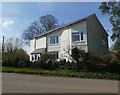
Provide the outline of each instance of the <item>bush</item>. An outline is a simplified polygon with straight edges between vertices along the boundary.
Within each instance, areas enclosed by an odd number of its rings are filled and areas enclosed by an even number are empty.
[[[54,69],[55,67],[54,68],[55,64],[51,62],[51,54],[47,53],[41,55],[41,60],[37,61],[36,61],[30,64],[32,65],[29,65],[33,68],[42,69]]]
[[[67,62],[65,61],[67,60],[62,60],[64,61],[61,61],[57,64],[59,65],[58,69],[73,70],[76,70],[76,63],[72,62],[73,63]]]
[[[68,70],[83,71],[100,71],[107,72],[105,71],[110,72],[120,72],[120,65],[118,59],[115,54],[117,53],[113,53],[103,56],[102,58],[95,56],[90,53],[87,53],[83,51],[78,50],[80,49],[75,48],[72,52],[73,55],[72,56],[77,63],[71,62],[73,63],[67,62],[64,60],[59,62],[55,62],[54,58],[53,60],[51,54],[47,53],[41,55],[41,60],[36,62],[31,62],[29,61],[29,57],[26,52],[22,49],[18,49],[13,51],[14,52],[4,52],[3,55],[3,64],[1,65],[9,67],[11,66],[12,67],[29,67],[39,69],[44,69],[48,70],[57,69],[63,70],[62,69]],[[79,54],[76,54],[77,53]]]
[[[116,55],[115,57],[114,53],[110,53],[112,54],[105,55],[103,58],[103,61],[105,65],[105,70],[104,68],[105,71],[114,72],[120,72],[120,65],[117,59],[116,60]]]
[[[58,76],[71,77],[75,77],[86,78],[91,79],[89,78],[98,79],[111,79],[120,80],[120,74],[105,72],[78,72],[70,70],[43,70],[39,69],[27,68],[19,68],[7,67],[3,67],[2,70],[2,72],[13,73],[18,73],[29,74],[33,74],[48,75]]]
[[[81,50],[80,51],[77,47],[73,49],[72,50],[72,55],[73,59],[77,62],[76,65],[76,70],[85,71],[93,71],[97,70],[101,68],[99,64],[103,63],[102,62],[102,59],[96,56],[89,52],[85,52]]]
[[[52,61],[52,55],[50,53],[46,53],[41,55],[41,59],[39,63],[40,63],[40,67],[43,69],[54,69],[54,63]]]
[[[29,55],[22,49],[15,49],[11,52],[3,52],[2,55],[2,61],[3,61],[2,65],[5,66],[19,67],[28,67],[29,65]]]
[[[112,54],[108,54],[102,57],[103,61],[105,64],[109,64],[112,63],[113,58]]]

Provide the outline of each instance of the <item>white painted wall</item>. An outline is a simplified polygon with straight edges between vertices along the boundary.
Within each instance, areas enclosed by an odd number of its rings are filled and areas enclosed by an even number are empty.
[[[30,47],[29,51],[30,57],[30,61],[32,61],[32,57],[30,53],[31,53],[36,49],[34,47],[35,39],[31,39],[33,40],[30,40]]]
[[[30,40],[30,53],[34,51],[36,49],[42,48],[46,48],[46,37],[43,37],[39,38]],[[36,42],[36,47],[35,45]]]
[[[46,46],[46,44],[47,44],[47,48],[48,52],[51,52],[58,51],[59,55],[59,58],[63,58],[69,54],[66,52],[66,50],[70,52],[71,54],[71,49],[76,46],[77,46],[82,49],[86,51],[87,51],[87,34],[86,27],[86,23],[87,22],[83,21],[79,23],[77,23],[75,24],[65,28],[61,29],[58,30],[53,32],[46,35],[46,37],[44,37],[36,39],[36,49],[41,48],[45,48]],[[82,42],[76,43],[72,43],[72,32],[78,32],[80,31],[84,33],[84,41]],[[50,37],[51,37],[53,36],[58,36],[59,38],[59,43],[56,45],[50,45]],[[35,40],[34,40],[32,41],[31,42],[31,46],[32,44],[31,48],[33,49],[30,50],[34,50],[33,48],[34,44]],[[46,43],[46,40],[48,42]]]
[[[29,55],[31,53],[36,49],[42,48],[46,48],[46,37],[43,37],[39,38],[30,40],[30,50],[29,53],[30,51]],[[30,61],[35,61],[33,60],[32,59],[32,55],[30,55]],[[39,56],[39,55],[38,54],[38,56]]]
[[[48,51],[49,52],[60,51],[61,37],[62,32],[63,34],[63,28],[62,30],[58,30],[53,32],[49,34],[47,34],[46,38],[47,36],[47,45],[48,49],[47,47]],[[58,40],[59,38],[58,42],[59,41],[57,45],[50,45],[50,37],[54,37],[52,36],[58,36]]]
[[[86,25],[86,21],[81,21],[83,22],[80,22],[76,24],[75,23],[72,27],[71,25],[71,34],[74,32],[80,32],[78,31],[83,32],[83,36],[84,40],[82,42],[78,42],[74,43],[72,41],[72,46],[73,48],[77,46],[79,48],[86,51],[87,52],[88,51],[87,42],[87,32]]]
[[[46,48],[46,37],[43,37],[36,39],[36,49],[42,48]]]
[[[55,31],[49,34],[47,34],[47,40],[48,48],[48,52],[60,51],[59,52],[59,58],[62,57],[66,56],[66,51],[64,50],[68,50],[70,53],[71,55],[71,49],[76,46],[77,46],[83,50],[85,50],[87,53],[87,34],[86,27],[86,23],[87,22],[83,21],[79,23],[77,23],[75,24],[65,28]],[[72,32],[78,32],[80,31],[84,33],[83,37],[84,35],[84,41],[82,42],[76,43],[72,43]],[[51,37],[54,36],[59,36],[59,44],[55,45],[50,45],[50,37]]]
[[[50,33],[45,36],[47,37],[44,37],[36,39],[36,49],[41,48],[46,48],[47,45],[47,51],[50,52],[58,51],[59,55],[59,58],[66,56],[67,52],[64,50],[68,50],[71,54],[71,49],[77,46],[79,48],[82,50],[85,50],[86,52],[94,50],[93,51],[98,55],[102,55],[104,53],[106,53],[107,49],[108,51],[107,45],[103,48],[102,46],[102,49],[100,44],[99,46],[99,43],[101,43],[101,38],[106,35],[105,32],[102,32],[102,31],[104,31],[102,27],[101,28],[100,24],[93,15],[92,17],[86,20],[82,21],[80,21],[80,22],[69,26],[55,31]],[[74,32],[83,32],[84,41],[75,43],[72,42],[72,33]],[[59,38],[59,43],[56,45],[50,45],[50,37],[52,37],[53,36],[58,36]],[[34,39],[30,41],[31,45],[31,52],[34,51],[35,48],[34,47],[35,39]],[[101,32],[101,34],[98,34],[97,30],[101,31]],[[101,51],[101,54],[99,54],[99,50],[103,51],[102,53]],[[107,37],[106,40],[106,44],[108,44],[107,41]],[[93,31],[91,33],[91,30],[95,30]],[[97,26],[97,27],[95,26],[96,24]],[[100,49],[98,50],[99,47]],[[101,35],[103,36],[100,36]]]
[[[36,49],[34,47],[35,39],[31,39],[33,40],[30,40],[30,53],[34,51]]]
[[[65,28],[61,35],[61,39],[60,43],[61,41],[60,46],[60,50],[59,54],[60,58],[67,56],[66,54],[66,50],[69,51],[71,47],[70,44],[71,39],[70,41],[71,28],[70,30],[67,26],[67,28]]]

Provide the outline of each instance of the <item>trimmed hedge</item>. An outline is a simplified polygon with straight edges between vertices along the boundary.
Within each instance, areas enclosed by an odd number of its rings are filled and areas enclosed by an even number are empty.
[[[119,74],[116,73],[112,74],[114,73],[102,72],[78,72],[70,70],[47,70],[39,69],[25,68],[21,68],[7,67],[2,67],[2,72],[9,73],[18,73],[27,74],[31,74],[46,75],[58,76],[69,77],[76,77],[81,78],[96,79],[109,79],[116,80],[120,80],[120,74],[118,73]]]

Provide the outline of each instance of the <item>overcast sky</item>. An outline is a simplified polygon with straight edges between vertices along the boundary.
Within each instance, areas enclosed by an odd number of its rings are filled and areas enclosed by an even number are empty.
[[[109,20],[109,16],[107,15],[102,15],[102,14],[99,9],[99,7],[101,3],[99,2],[93,3],[95,2],[79,2],[73,3],[68,2],[60,3],[54,2],[53,4],[52,2],[46,3],[34,2],[36,3],[30,2],[32,3],[28,2],[14,3],[10,2],[12,3],[2,3],[2,18],[0,15],[0,25],[2,25],[2,34],[6,37],[4,38],[17,37],[21,37],[22,34],[24,30],[28,27],[30,23],[36,20],[38,20],[39,17],[47,14],[51,14],[57,18],[59,23],[68,23],[75,20],[80,19],[82,17],[95,13],[102,24],[106,30],[109,30],[108,35],[109,33],[109,46],[111,45],[111,41],[110,37],[112,32],[110,31],[112,27],[111,26]],[[2,35],[1,36],[2,38]]]

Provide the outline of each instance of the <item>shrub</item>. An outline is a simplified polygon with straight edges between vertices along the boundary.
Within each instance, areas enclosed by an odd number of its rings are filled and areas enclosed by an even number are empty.
[[[41,55],[41,59],[39,63],[40,63],[41,68],[46,69],[53,69],[54,67],[54,63],[52,61],[52,55],[50,53],[46,53]]]
[[[115,53],[110,53],[112,54],[109,54],[103,57],[103,61],[105,65],[105,70],[104,68],[105,71],[114,72],[120,72],[120,65],[115,55],[113,54]]]
[[[97,64],[101,63],[102,61],[102,59],[98,57],[93,55],[93,54],[89,52],[85,52],[81,50],[80,51],[77,47],[73,49],[72,50],[72,55],[73,59],[77,62],[76,66],[76,70],[87,71],[91,70],[89,71],[93,70],[91,71],[96,70],[99,68],[97,68]]]
[[[69,61],[67,63],[66,60],[62,60],[64,61],[61,61],[57,64],[59,64],[58,70],[59,69],[72,70],[76,70],[76,63],[72,62],[71,64]]]
[[[102,57],[104,63],[106,64],[110,64],[112,62],[113,56],[110,54],[108,54]]]
[[[41,59],[43,62],[47,62],[50,58],[51,60],[51,54],[49,53],[45,53],[41,55]]]
[[[5,66],[19,67],[26,67],[27,66],[28,68],[29,61],[28,63],[29,58],[29,55],[22,49],[15,49],[11,52],[3,52],[2,54],[2,58],[3,62],[2,65]],[[25,63],[26,61],[27,63]]]
[[[41,55],[41,60],[37,61],[36,61],[30,64],[32,65],[29,65],[33,68],[37,68],[37,69],[41,68],[42,69],[54,69],[55,67],[54,68],[55,64],[51,62],[51,54],[47,53]]]
[[[72,55],[71,55],[76,62],[78,63],[80,58],[80,53],[81,53],[79,49],[76,47],[77,48],[73,48],[72,51]]]

